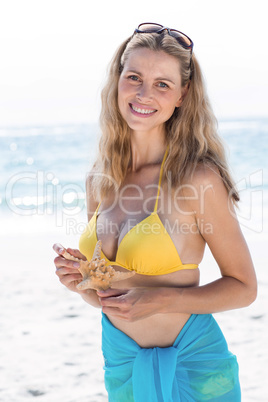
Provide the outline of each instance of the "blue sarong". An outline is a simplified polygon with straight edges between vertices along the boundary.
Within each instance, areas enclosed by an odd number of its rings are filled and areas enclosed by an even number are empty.
[[[109,402],[197,402],[202,401],[241,402],[241,395],[238,374],[238,364],[235,356],[229,352],[225,339],[218,325],[212,315],[208,314],[200,315],[191,315],[171,347],[163,348],[142,348],[132,339],[112,325],[107,316],[103,314],[102,319],[102,347],[105,365],[105,385],[109,398]]]

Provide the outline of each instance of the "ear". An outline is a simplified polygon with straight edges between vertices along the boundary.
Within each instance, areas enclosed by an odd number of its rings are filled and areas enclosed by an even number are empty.
[[[183,101],[187,94],[189,89],[190,82],[189,82],[185,85],[186,86],[182,88],[182,92],[181,96],[176,103],[175,107],[176,105],[176,107],[180,107],[183,102]]]

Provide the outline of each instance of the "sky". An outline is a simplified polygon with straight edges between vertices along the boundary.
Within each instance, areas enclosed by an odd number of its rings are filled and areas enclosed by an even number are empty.
[[[100,94],[105,78],[108,64],[118,46],[132,33],[140,22],[156,22],[186,33],[194,41],[194,51],[200,63],[205,78],[210,99],[217,117],[221,119],[268,117],[268,57],[267,46],[268,30],[266,6],[267,0],[188,0],[164,1],[136,0],[132,2],[125,0],[0,0],[0,127],[33,125],[78,124],[97,122],[100,109]]]

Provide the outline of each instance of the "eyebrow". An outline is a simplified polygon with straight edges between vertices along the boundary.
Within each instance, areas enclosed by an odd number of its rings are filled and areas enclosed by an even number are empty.
[[[169,78],[168,78],[159,77],[155,79],[158,81],[166,81],[170,82],[174,85],[177,85]],[[129,69],[125,72],[130,73],[131,73],[131,72],[141,76],[143,76],[142,73],[132,69]]]

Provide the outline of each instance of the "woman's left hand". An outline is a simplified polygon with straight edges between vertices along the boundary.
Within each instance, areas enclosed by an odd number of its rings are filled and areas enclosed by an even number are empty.
[[[102,309],[103,313],[127,321],[136,321],[161,312],[164,312],[165,300],[166,298],[164,288],[133,288],[131,289],[109,289],[105,291],[97,291]]]

